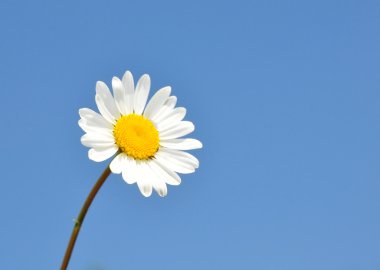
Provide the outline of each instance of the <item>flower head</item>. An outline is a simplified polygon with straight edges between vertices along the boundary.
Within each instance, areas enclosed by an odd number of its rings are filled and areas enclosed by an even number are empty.
[[[79,109],[80,118],[79,126],[87,133],[81,137],[82,144],[90,148],[88,155],[91,160],[100,162],[113,157],[109,167],[113,173],[122,174],[123,179],[129,184],[137,183],[138,187],[143,195],[147,197],[151,195],[154,188],[160,196],[164,196],[168,193],[166,184],[179,185],[181,181],[180,176],[176,173],[192,173],[199,165],[199,161],[192,155],[182,150],[202,148],[202,143],[196,139],[182,138],[195,130],[193,123],[188,121],[183,121],[187,110],[181,107],[175,108],[177,98],[171,95],[171,87],[164,87],[157,91],[147,104],[150,87],[150,77],[146,74],[139,79],[135,88],[132,74],[128,70],[121,79],[113,77],[112,82],[113,96],[105,83],[98,81],[96,85],[96,93],[95,100],[100,114],[88,108]]]

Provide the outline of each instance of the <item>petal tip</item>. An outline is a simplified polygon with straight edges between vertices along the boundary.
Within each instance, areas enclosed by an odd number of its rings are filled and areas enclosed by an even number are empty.
[[[106,84],[102,81],[98,81],[97,80],[96,85],[97,90],[98,88],[103,86],[104,85]]]
[[[200,141],[198,141],[198,149],[204,148],[203,147],[203,143]]]
[[[121,82],[119,78],[115,76],[114,77],[113,75],[112,80],[113,85],[114,83],[118,83]]]
[[[151,192],[143,191],[141,191],[141,194],[146,198],[150,197],[151,196]]]
[[[167,196],[167,193],[162,192],[158,192],[158,195],[163,198]]]
[[[78,110],[78,114],[82,117],[84,112],[85,112],[86,108],[81,108]]]

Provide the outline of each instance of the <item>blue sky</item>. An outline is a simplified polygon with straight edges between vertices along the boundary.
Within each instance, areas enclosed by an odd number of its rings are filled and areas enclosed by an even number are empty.
[[[195,122],[196,130],[193,135],[204,143],[204,148],[193,152],[202,162],[196,174],[183,175],[183,183],[178,187],[170,187],[167,198],[144,198],[135,186],[127,185],[119,175],[112,175],[101,190],[88,214],[73,254],[69,269],[258,269],[262,270],[379,269],[380,265],[380,165],[380,51],[380,5],[378,1],[62,1],[18,1],[3,0],[0,4],[0,67],[2,131],[0,135],[1,165],[0,214],[0,268],[5,269],[58,269],[76,216],[87,194],[107,163],[95,163],[87,159],[87,149],[80,144],[79,138],[83,133],[77,125],[79,107],[95,108],[95,82],[100,79],[110,85],[112,76],[121,76],[127,68],[136,76],[151,74],[153,90],[170,84],[181,105],[188,109],[187,119]]]

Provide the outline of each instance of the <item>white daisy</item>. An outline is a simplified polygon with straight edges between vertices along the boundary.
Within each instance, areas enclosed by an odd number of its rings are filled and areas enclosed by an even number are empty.
[[[150,77],[146,74],[141,77],[135,88],[132,73],[127,71],[121,80],[114,76],[112,80],[113,96],[105,83],[100,81],[97,82],[95,100],[100,114],[88,108],[79,109],[80,118],[79,126],[87,133],[81,137],[82,144],[91,148],[88,152],[89,159],[100,162],[113,157],[109,167],[113,173],[122,174],[123,179],[129,184],[137,183],[139,189],[144,196],[150,197],[153,187],[161,197],[168,193],[166,184],[179,186],[181,179],[177,173],[185,174],[194,172],[199,165],[199,161],[192,155],[183,151],[202,147],[202,143],[196,139],[182,138],[195,130],[192,122],[183,120],[187,110],[182,107],[175,108],[177,97],[170,96],[171,87],[167,86],[157,91],[147,104],[150,87]]]

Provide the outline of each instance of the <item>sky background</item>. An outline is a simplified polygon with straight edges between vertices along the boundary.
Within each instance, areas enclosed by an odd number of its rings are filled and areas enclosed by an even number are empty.
[[[95,82],[100,79],[109,85],[113,76],[122,76],[127,68],[137,77],[147,72],[152,77],[152,91],[171,84],[179,105],[188,108],[186,119],[195,122],[196,129],[192,136],[201,140],[205,148],[191,152],[201,161],[199,170],[190,175],[184,175],[182,184],[177,187],[170,186],[168,196],[144,198],[135,185],[127,185],[119,175],[112,175],[102,188],[89,211],[70,262],[69,269],[97,270],[116,269],[169,269],[352,270],[380,270],[380,84],[380,5],[379,1],[80,1],[21,1],[1,0],[0,5],[0,113],[1,117],[0,148],[1,183],[0,194],[0,269],[58,269],[76,217],[87,194],[108,163],[95,163],[87,158],[87,149],[80,144],[81,129],[77,125],[79,107],[95,108]]]

